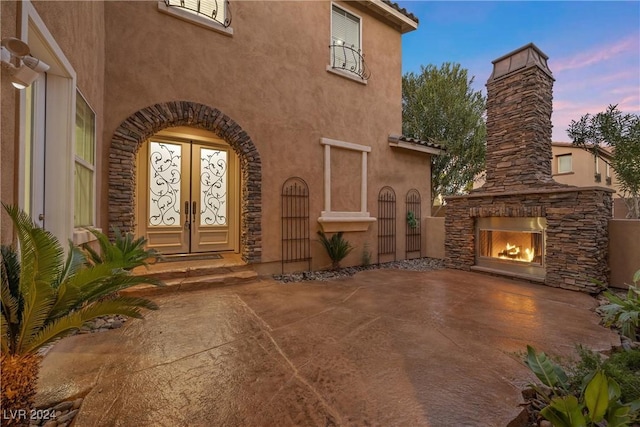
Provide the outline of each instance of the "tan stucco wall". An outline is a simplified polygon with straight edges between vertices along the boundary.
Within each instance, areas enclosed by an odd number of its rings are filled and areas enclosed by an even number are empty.
[[[156,1],[150,2],[106,2],[106,75],[104,140],[108,141],[119,124],[133,113],[152,104],[174,100],[188,100],[217,108],[236,122],[250,135],[262,158],[262,243],[262,261],[268,262],[280,260],[280,194],[282,183],[291,176],[301,176],[310,186],[311,245],[315,269],[329,263],[315,238],[318,217],[323,209],[323,147],[319,140],[324,137],[373,147],[368,156],[368,209],[374,217],[377,211],[377,193],[383,185],[392,185],[399,197],[398,256],[404,257],[404,198],[409,188],[418,188],[424,200],[429,200],[429,158],[425,154],[396,151],[388,146],[388,134],[401,132],[401,38],[399,33],[349,2],[345,7],[362,17],[362,46],[372,74],[367,86],[328,72],[331,2],[233,2],[232,38],[158,12]],[[350,153],[342,159],[337,157],[342,150],[332,149],[332,196],[336,202],[332,209],[359,207],[360,156]],[[359,264],[365,242],[375,256],[377,249],[376,226],[374,222],[368,232],[348,233],[344,236],[358,247],[343,264]],[[428,215],[427,203],[423,202],[422,215]],[[106,197],[108,184],[103,181],[102,190]],[[335,177],[342,175],[347,179],[335,181]],[[106,216],[106,201],[101,212]],[[348,167],[354,157],[355,165]]]
[[[569,145],[555,143],[552,147],[553,158],[552,163],[552,172],[554,180],[563,184],[573,185],[583,187],[600,186],[613,189],[618,191],[618,184],[612,168],[610,172],[612,183],[607,185],[606,180],[606,164],[602,158],[598,158],[598,166],[601,177],[601,182],[595,182],[595,175],[596,171],[594,157],[591,153],[583,149]],[[558,161],[557,157],[566,154],[572,154],[572,172],[566,173],[558,174]]]
[[[615,219],[609,221],[609,264],[611,272],[610,275],[610,286],[624,288],[631,282],[634,273],[640,269],[640,220],[633,220]]]
[[[445,217],[427,217],[424,222],[425,232],[425,244],[426,248],[425,255],[432,258],[445,259]]]

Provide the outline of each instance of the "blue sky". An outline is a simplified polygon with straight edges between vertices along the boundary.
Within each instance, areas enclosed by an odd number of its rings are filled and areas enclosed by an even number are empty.
[[[420,20],[419,29],[403,35],[403,72],[420,72],[420,65],[456,62],[468,69],[471,76],[475,76],[474,88],[486,92],[484,86],[492,70],[491,61],[532,41],[549,56],[549,65],[556,79],[554,86],[553,141],[570,141],[565,131],[572,119],[578,120],[583,114],[604,111],[609,104],[618,104],[621,111],[640,115],[640,1],[593,2],[561,1],[500,2],[460,1],[399,1],[400,6],[415,14]]]

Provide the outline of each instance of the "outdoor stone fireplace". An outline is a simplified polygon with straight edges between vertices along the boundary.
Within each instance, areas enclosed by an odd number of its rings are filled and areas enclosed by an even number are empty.
[[[552,177],[551,122],[553,77],[547,63],[548,58],[535,44],[529,44],[494,61],[493,72],[487,83],[487,136],[486,183],[466,196],[447,197],[446,234],[446,261],[449,268],[482,271],[530,280],[556,287],[592,292],[597,288],[592,279],[608,282],[608,221],[612,214],[612,190],[600,187],[577,187],[556,183]]]

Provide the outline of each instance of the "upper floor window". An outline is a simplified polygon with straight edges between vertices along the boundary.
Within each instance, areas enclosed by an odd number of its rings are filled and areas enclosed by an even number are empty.
[[[79,92],[77,92],[76,101],[76,124],[75,128],[76,136],[75,159],[75,178],[74,189],[75,193],[74,202],[74,227],[94,226],[95,184],[95,114],[91,109],[88,104]]]
[[[561,155],[557,156],[558,164],[558,173],[568,173],[572,172],[572,155],[570,154],[564,154],[566,155]]]
[[[364,80],[368,79],[370,73],[366,68],[362,54],[361,37],[361,19],[355,15],[335,5],[332,5],[332,17],[331,21],[332,35],[330,50],[331,55],[330,60],[332,69],[344,70],[354,74]]]
[[[231,22],[231,16],[229,12],[228,0],[164,0],[166,5],[180,8],[196,14],[210,18],[226,28],[230,26]]]
[[[233,36],[233,29],[230,27],[231,23],[231,11],[229,5],[229,0],[158,0],[158,9],[160,12],[213,31],[229,36]]]

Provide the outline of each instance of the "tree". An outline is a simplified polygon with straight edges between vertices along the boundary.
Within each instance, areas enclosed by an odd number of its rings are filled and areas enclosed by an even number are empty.
[[[605,112],[601,112],[593,116],[589,114],[584,115],[577,121],[572,121],[567,131],[568,135],[575,145],[592,152],[595,156],[599,156],[603,146],[611,147],[612,155],[611,162],[604,161],[610,164],[618,180],[622,195],[629,209],[628,218],[640,219],[640,115],[624,114],[617,109],[617,105],[610,105]]]
[[[5,207],[16,228],[20,252],[10,246],[0,246],[0,326],[1,400],[5,415],[18,414],[15,418],[7,421],[7,425],[26,425],[29,421],[20,415],[19,410],[29,410],[33,406],[41,357],[38,352],[40,348],[79,329],[88,321],[100,316],[118,314],[138,318],[142,317],[142,309],[157,309],[157,304],[142,298],[119,296],[118,291],[140,284],[162,284],[156,279],[131,275],[130,269],[142,262],[139,251],[132,249],[132,245],[117,250],[122,256],[116,258],[108,256],[90,263],[77,247],[71,247],[65,262],[62,248],[55,236],[49,232],[35,226],[28,215],[14,207]]]
[[[486,125],[484,116],[486,100],[480,91],[472,90],[473,77],[469,80],[467,71],[458,64],[445,63],[439,68],[433,65],[422,66],[419,74],[410,73],[404,74],[402,82],[403,104],[403,131],[404,135],[439,144],[446,149],[446,153],[432,158],[432,199],[438,195],[447,195],[456,194],[467,190],[472,182],[484,169],[486,145]]]

